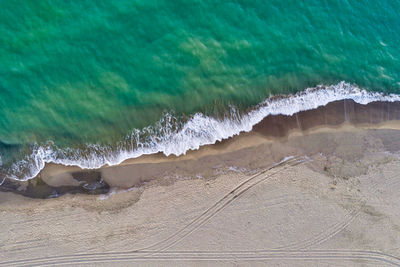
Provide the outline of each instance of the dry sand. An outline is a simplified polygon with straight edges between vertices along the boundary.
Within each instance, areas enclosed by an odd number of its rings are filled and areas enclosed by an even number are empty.
[[[253,132],[236,137],[215,146],[208,146],[182,157],[149,156],[126,162],[122,166],[104,168],[96,171],[114,189],[102,195],[66,194],[56,199],[33,199],[9,192],[0,192],[0,266],[93,265],[107,266],[111,264],[121,266],[135,265],[168,266],[233,266],[266,266],[400,266],[400,149],[400,125],[398,121],[389,121],[375,125],[367,124],[355,126],[343,121],[327,126],[304,125],[307,120],[301,119],[302,129],[276,127],[278,134],[275,138],[260,125]],[[44,181],[55,186],[73,186],[81,183],[75,169],[49,165],[41,175]]]
[[[316,129],[305,135],[294,133],[284,141],[267,143],[219,154],[219,158],[234,156],[245,162],[249,156],[255,165],[246,169],[241,166],[224,170],[218,175],[194,179],[156,179],[131,189],[96,196],[84,195],[67,195],[54,199],[43,200],[26,198],[12,193],[0,193],[0,209],[2,232],[0,236],[0,266],[86,265],[136,265],[204,266],[217,265],[326,266],[369,266],[400,265],[400,210],[398,203],[400,196],[400,164],[399,155],[393,145],[400,133],[395,123],[379,129],[362,129],[347,125],[335,129],[327,128]],[[264,157],[278,151],[309,152],[309,157],[299,155],[271,168],[272,163],[262,164]],[[208,155],[211,161],[216,155]]]

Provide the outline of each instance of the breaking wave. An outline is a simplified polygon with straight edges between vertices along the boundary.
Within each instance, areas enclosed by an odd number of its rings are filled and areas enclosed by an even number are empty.
[[[245,114],[241,114],[235,108],[231,108],[230,114],[222,118],[213,118],[200,113],[195,114],[185,122],[181,122],[170,114],[165,114],[158,123],[140,130],[135,130],[124,140],[117,144],[108,146],[102,145],[89,144],[81,148],[70,148],[62,149],[50,142],[40,145],[33,146],[32,153],[5,170],[2,176],[17,180],[27,180],[35,177],[44,167],[46,163],[56,163],[71,166],[77,166],[87,169],[99,168],[105,165],[117,165],[127,159],[134,158],[144,155],[157,153],[161,152],[166,155],[184,155],[187,151],[197,149],[202,146],[211,144],[231,137],[243,132],[250,132],[253,126],[269,115],[292,115],[298,112],[317,108],[338,100],[351,99],[360,104],[366,104],[376,101],[386,101],[391,102],[400,101],[400,95],[374,92],[368,92],[348,83],[341,82],[335,85],[310,88],[292,95],[270,97]]]

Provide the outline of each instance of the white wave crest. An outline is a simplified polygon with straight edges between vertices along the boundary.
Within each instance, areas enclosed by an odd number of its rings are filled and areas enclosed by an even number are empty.
[[[326,86],[318,86],[314,88],[309,88],[296,94],[279,97],[271,97],[246,114],[240,115],[234,108],[229,116],[221,119],[217,119],[198,113],[194,115],[185,123],[177,128],[176,121],[169,113],[155,126],[133,131],[131,135],[127,137],[127,141],[117,145],[117,149],[106,146],[89,145],[84,149],[60,149],[51,143],[35,147],[32,154],[24,160],[14,163],[7,177],[18,180],[27,180],[33,178],[44,168],[45,164],[50,162],[89,169],[99,168],[105,165],[117,165],[127,159],[134,158],[144,155],[157,153],[161,152],[166,155],[183,155],[189,150],[194,150],[202,146],[211,144],[229,138],[242,132],[250,132],[253,126],[269,115],[292,115],[298,112],[314,109],[337,100],[351,99],[360,104],[366,104],[376,101],[386,101],[391,102],[400,101],[400,95],[374,92],[368,92],[348,83],[342,82],[336,85]]]

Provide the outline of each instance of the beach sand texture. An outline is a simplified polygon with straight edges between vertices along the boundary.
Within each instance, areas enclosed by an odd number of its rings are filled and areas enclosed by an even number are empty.
[[[400,0],[271,1],[167,1],[131,0],[105,1],[28,0],[24,1],[0,1],[0,266],[279,266],[400,266]]]
[[[0,210],[2,233],[0,237],[0,266],[44,266],[53,265],[126,266],[130,265],[173,266],[233,266],[266,266],[400,266],[400,208],[397,201],[400,196],[400,129],[398,121],[390,120],[376,124],[340,122],[336,125],[314,126],[302,129],[283,129],[274,137],[260,124],[250,133],[238,136],[214,146],[208,146],[182,157],[166,158],[162,156],[143,157],[120,166],[105,168],[103,178],[112,189],[106,194],[66,194],[54,199],[34,199],[10,192],[0,192]],[[75,181],[68,176],[72,169],[54,166],[45,168],[47,177],[42,179],[55,187]],[[316,112],[307,114],[315,121]],[[303,128],[307,121],[302,113]],[[134,177],[126,182],[123,177]],[[343,107],[343,102],[335,105]]]

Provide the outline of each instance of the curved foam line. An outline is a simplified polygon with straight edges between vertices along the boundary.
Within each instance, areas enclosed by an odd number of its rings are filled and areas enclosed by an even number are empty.
[[[148,127],[141,130],[135,130],[127,138],[132,145],[121,142],[116,150],[106,146],[87,145],[86,150],[60,149],[53,145],[36,146],[33,152],[28,158],[13,165],[9,178],[17,180],[27,180],[33,178],[44,168],[45,164],[51,162],[69,166],[77,166],[87,169],[99,168],[105,165],[117,165],[127,159],[134,158],[144,155],[157,153],[161,152],[166,155],[184,155],[187,151],[198,149],[202,146],[211,144],[251,130],[253,126],[269,115],[292,115],[298,112],[314,109],[334,101],[346,99],[351,99],[360,104],[366,104],[376,101],[386,101],[391,102],[400,101],[400,95],[374,92],[368,92],[348,83],[341,82],[335,85],[310,88],[292,95],[277,97],[270,97],[247,114],[241,115],[233,109],[230,116],[220,119],[209,117],[199,113],[195,114],[177,130],[172,116],[168,114],[159,122],[158,126]],[[29,171],[23,175],[21,169],[27,169],[29,163]],[[147,135],[146,141],[141,143],[141,136]]]

